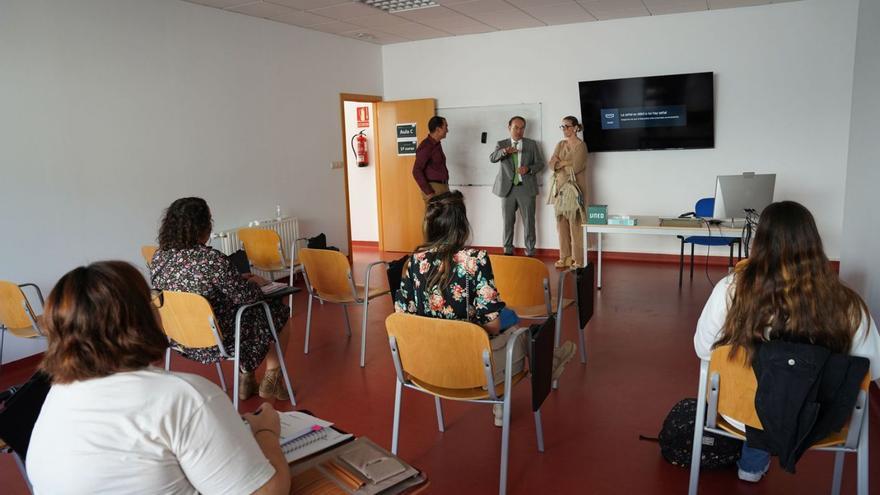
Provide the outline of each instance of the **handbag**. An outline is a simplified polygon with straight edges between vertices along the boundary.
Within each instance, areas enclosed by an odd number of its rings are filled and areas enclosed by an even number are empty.
[[[575,180],[573,172],[569,167],[569,180],[562,185],[559,189],[555,199],[554,205],[557,216],[565,217],[570,221],[575,221],[579,212],[583,216],[584,201],[582,193]]]

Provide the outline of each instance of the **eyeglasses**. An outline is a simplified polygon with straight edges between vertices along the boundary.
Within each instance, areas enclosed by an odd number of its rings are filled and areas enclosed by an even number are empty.
[[[561,125],[558,127],[562,130],[564,130],[568,128],[574,128],[574,126],[572,125]]]

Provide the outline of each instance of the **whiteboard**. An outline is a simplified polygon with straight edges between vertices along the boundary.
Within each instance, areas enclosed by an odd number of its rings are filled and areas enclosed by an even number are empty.
[[[495,149],[498,141],[509,138],[508,123],[511,117],[518,115],[524,117],[527,123],[525,137],[535,140],[540,147],[542,140],[542,103],[524,103],[518,104],[465,107],[455,107],[439,108],[436,113],[446,119],[450,130],[442,145],[446,158],[446,162],[449,173],[449,182],[451,186],[492,186],[498,171],[499,164],[494,164],[489,161],[489,156]],[[482,144],[481,139],[484,131],[487,135],[486,142]]]

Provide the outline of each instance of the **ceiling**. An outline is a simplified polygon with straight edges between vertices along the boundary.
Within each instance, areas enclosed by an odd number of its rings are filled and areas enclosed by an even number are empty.
[[[437,6],[391,14],[352,0],[183,0],[229,11],[383,45],[418,40],[552,25],[722,9],[788,2],[797,0],[466,0],[435,0]]]

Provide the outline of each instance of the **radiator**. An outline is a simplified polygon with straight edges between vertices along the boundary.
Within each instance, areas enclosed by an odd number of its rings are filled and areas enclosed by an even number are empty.
[[[274,219],[268,220],[252,221],[246,226],[215,232],[211,234],[211,246],[228,255],[236,251],[241,248],[241,243],[238,237],[237,232],[239,228],[252,227],[270,229],[275,231],[280,235],[282,248],[285,257],[288,261],[292,259],[290,250],[295,240],[299,238],[298,220],[294,217],[285,217],[278,220]]]

